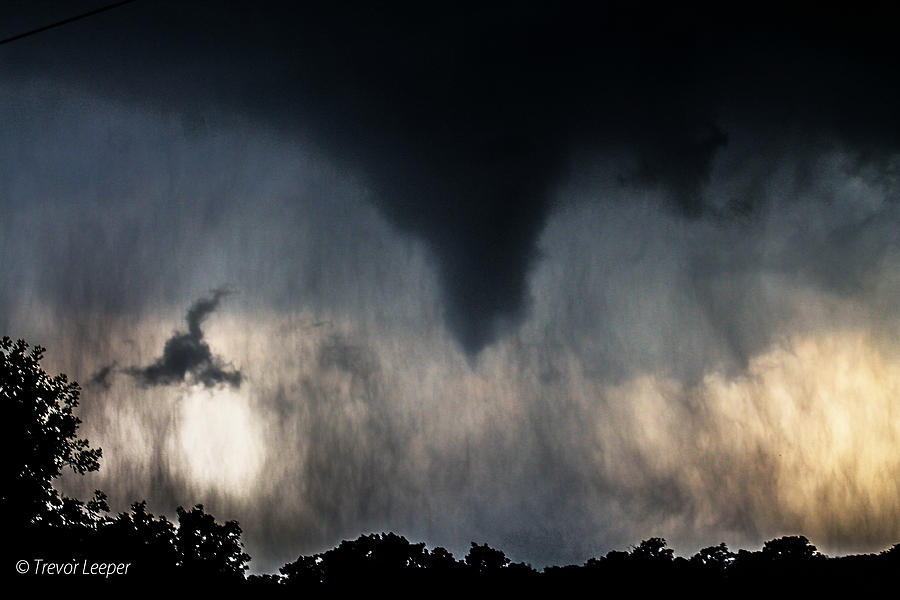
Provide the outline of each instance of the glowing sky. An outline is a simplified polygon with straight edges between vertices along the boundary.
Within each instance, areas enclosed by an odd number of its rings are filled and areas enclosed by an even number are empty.
[[[273,15],[135,3],[89,23],[0,48],[0,333],[47,346],[47,366],[82,382],[82,433],[105,452],[100,472],[62,482],[71,494],[104,489],[118,511],[145,497],[154,513],[202,502],[220,519],[239,519],[256,570],[267,570],[367,532],[389,530],[463,554],[470,541],[487,542],[537,566],[574,562],[661,535],[682,555],[725,540],[731,547],[754,547],[775,536],[801,533],[826,553],[870,552],[900,541],[900,260],[896,65],[878,54],[883,32],[868,21],[842,23],[825,16],[796,38],[777,30],[718,31],[719,18],[657,15],[590,15],[609,36],[595,49],[590,27],[561,13],[490,11],[444,15],[428,36],[429,16],[310,14],[297,40]],[[61,9],[50,1],[20,12],[4,35],[41,23]],[[541,50],[542,28],[566,30],[576,41]],[[239,40],[227,29],[245,21],[259,27]],[[187,35],[200,16],[214,33]],[[695,45],[663,53],[686,35]]]

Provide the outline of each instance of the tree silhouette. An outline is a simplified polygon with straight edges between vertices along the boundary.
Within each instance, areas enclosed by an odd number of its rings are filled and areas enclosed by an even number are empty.
[[[89,441],[76,437],[81,420],[72,412],[78,405],[80,386],[75,382],[69,382],[65,374],[50,376],[40,365],[45,349],[35,345],[29,352],[29,345],[21,339],[14,343],[5,335],[0,342],[0,397],[3,413],[3,434],[13,451],[4,455],[3,477],[4,485],[0,494],[0,510],[23,525],[51,524],[62,525],[82,517],[76,514],[83,508],[96,512],[105,508],[105,496],[98,496],[87,505],[61,497],[51,484],[67,467],[80,474],[98,470],[102,450],[89,447]]]
[[[667,547],[667,543],[664,538],[654,537],[641,541],[637,547],[634,547],[630,555],[632,559],[642,561],[665,562],[672,561],[674,556],[674,551]]]
[[[300,555],[296,561],[286,564],[278,570],[284,577],[285,583],[301,587],[309,588],[318,586],[325,583],[324,572],[324,568],[322,564],[322,559],[320,555],[306,556]]]
[[[813,558],[819,556],[817,549],[805,536],[786,536],[765,542],[762,552],[763,556],[769,560],[782,561],[789,561],[808,560]]]
[[[324,584],[346,586],[367,585],[373,582],[400,581],[409,581],[437,561],[449,566],[456,563],[452,556],[440,547],[436,559],[430,555],[423,542],[412,544],[405,537],[390,533],[364,535],[355,540],[344,540],[336,548],[311,556],[300,556],[297,560],[282,567],[280,571],[285,577],[287,583],[294,585],[311,585]]]
[[[454,557],[449,551],[442,547],[435,547],[428,555],[426,559],[426,567],[430,570],[437,572],[450,572],[451,570],[460,568],[463,564]]]
[[[487,543],[481,545],[471,542],[471,547],[464,560],[467,566],[479,573],[494,573],[507,566],[510,562],[503,551],[489,547]]]
[[[880,556],[884,559],[888,561],[900,563],[900,543],[891,546],[891,548],[885,550],[880,553]]]
[[[147,510],[146,501],[132,503],[130,513],[122,512],[100,529],[97,546],[101,548],[116,548],[118,560],[133,563],[132,575],[143,578],[155,578],[172,576],[179,562],[178,550],[176,544],[176,528],[165,516],[156,517]]]
[[[691,563],[717,573],[722,574],[735,559],[734,553],[730,552],[723,541],[720,545],[707,547],[700,550],[691,559]]]
[[[217,523],[213,515],[206,513],[202,504],[197,504],[189,511],[179,506],[176,511],[179,523],[175,540],[183,572],[186,576],[196,578],[229,578],[242,579],[250,558],[248,554],[244,553],[241,538],[242,531],[237,521],[232,520],[222,524]]]

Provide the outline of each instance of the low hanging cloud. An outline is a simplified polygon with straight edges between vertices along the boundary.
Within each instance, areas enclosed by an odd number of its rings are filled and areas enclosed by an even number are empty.
[[[177,331],[166,341],[162,355],[152,364],[146,367],[132,367],[127,372],[148,386],[177,384],[189,380],[210,387],[223,384],[238,388],[242,380],[242,373],[225,364],[222,358],[213,354],[209,346],[204,340],[201,324],[218,306],[222,298],[231,292],[221,288],[213,291],[209,296],[201,298],[194,302],[187,312],[188,332]]]
[[[116,371],[117,364],[115,361],[112,363],[104,366],[95,372],[90,378],[87,385],[96,386],[108,391],[112,384],[112,378]]]

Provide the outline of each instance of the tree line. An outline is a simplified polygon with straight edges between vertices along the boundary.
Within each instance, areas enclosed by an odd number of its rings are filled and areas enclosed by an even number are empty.
[[[102,452],[77,436],[80,386],[63,375],[50,376],[39,366],[45,349],[5,337],[0,342],[0,393],[4,439],[11,440],[5,455],[0,511],[8,533],[4,545],[3,577],[31,578],[42,586],[64,589],[87,585],[215,588],[224,592],[264,592],[270,595],[331,595],[334,591],[386,591],[416,593],[426,590],[465,593],[476,591],[518,591],[553,593],[566,590],[627,588],[638,594],[676,589],[715,593],[783,593],[883,590],[895,587],[900,569],[900,543],[879,553],[837,557],[824,556],[805,536],[787,536],[767,541],[759,551],[731,551],[724,543],[704,548],[689,558],[676,556],[664,538],[652,537],[625,551],[615,550],[579,565],[551,566],[538,570],[525,563],[511,561],[502,550],[473,542],[462,560],[441,546],[429,550],[424,542],[414,543],[395,533],[374,533],[347,540],[325,552],[300,556],[272,574],[247,574],[250,557],[244,550],[238,521],[220,523],[199,504],[190,508],[176,507],[177,523],[149,512],[145,501],[133,503],[128,511],[112,515],[105,493],[99,490],[87,501],[65,497],[52,484],[67,467],[81,474],[98,469]],[[17,572],[14,567],[24,559],[32,562],[37,558],[57,566],[110,560],[130,566],[115,577],[44,577],[32,568],[26,573]]]

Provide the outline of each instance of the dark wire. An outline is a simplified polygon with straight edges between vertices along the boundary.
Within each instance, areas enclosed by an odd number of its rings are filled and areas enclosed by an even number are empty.
[[[94,10],[71,17],[61,21],[57,22],[23,33],[14,36],[6,39],[0,40],[0,45],[12,42],[41,32],[67,24],[77,20],[89,17],[105,11],[110,10],[135,1],[137,0],[125,0],[104,6]]]

